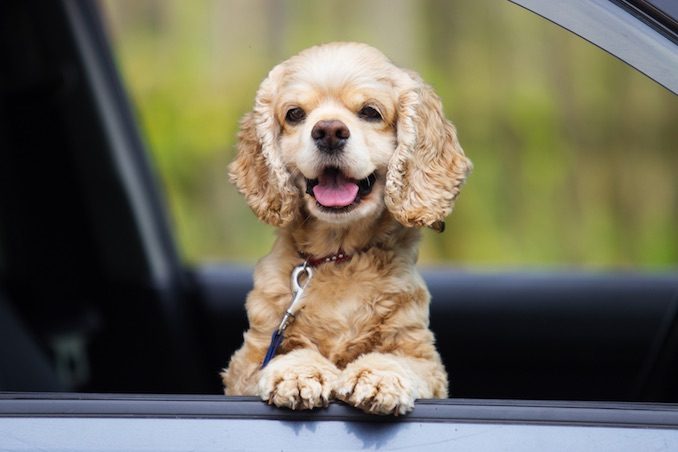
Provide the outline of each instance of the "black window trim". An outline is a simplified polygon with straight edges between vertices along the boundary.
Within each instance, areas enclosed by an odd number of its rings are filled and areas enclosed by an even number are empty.
[[[669,13],[660,9],[650,1],[642,0],[609,0],[615,3],[647,24],[669,39],[678,46],[678,20],[670,15]]]
[[[73,39],[81,60],[81,68],[85,76],[85,81],[94,98],[98,116],[103,125],[108,147],[105,151],[110,154],[132,215],[145,263],[149,285],[156,288],[166,288],[181,279],[183,271],[172,233],[167,209],[160,194],[158,179],[153,170],[149,154],[138,130],[137,121],[117,69],[98,4],[87,0],[61,0],[61,4],[73,34]]]

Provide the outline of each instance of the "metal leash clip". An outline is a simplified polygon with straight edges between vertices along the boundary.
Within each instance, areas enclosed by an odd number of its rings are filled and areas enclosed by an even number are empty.
[[[292,300],[285,313],[278,328],[278,332],[281,333],[284,331],[294,318],[305,289],[309,283],[313,276],[313,269],[308,265],[308,260],[294,268],[291,277],[291,285],[293,296]],[[300,281],[305,277],[303,283]]]
[[[293,269],[291,277],[292,301],[288,307],[277,329],[273,333],[269,347],[265,356],[262,362],[261,366],[262,370],[274,356],[284,337],[284,331],[294,319],[305,289],[308,285],[313,276],[313,269],[308,265],[308,260],[297,266]]]

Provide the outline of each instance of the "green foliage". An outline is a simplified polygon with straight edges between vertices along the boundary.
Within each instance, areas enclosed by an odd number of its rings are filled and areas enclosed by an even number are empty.
[[[233,154],[239,118],[251,107],[258,84],[273,65],[309,45],[336,40],[364,41],[381,49],[398,64],[417,70],[442,96],[448,117],[457,125],[463,147],[474,162],[474,170],[442,235],[426,231],[421,256],[425,263],[451,262],[488,266],[527,266],[540,265],[618,267],[668,267],[678,263],[678,200],[676,178],[678,171],[678,103],[675,96],[604,52],[548,22],[508,2],[478,1],[263,1],[106,0],[105,4],[118,61],[167,194],[182,254],[189,262],[225,259],[251,261],[267,252],[275,236],[272,228],[259,223],[227,180],[226,167]]]

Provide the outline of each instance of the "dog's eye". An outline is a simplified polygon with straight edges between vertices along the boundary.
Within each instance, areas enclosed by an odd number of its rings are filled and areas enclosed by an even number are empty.
[[[288,110],[285,117],[285,121],[290,124],[296,124],[300,122],[304,119],[306,115],[303,109],[298,107],[295,107]]]
[[[370,106],[365,106],[358,112],[358,116],[363,119],[369,121],[378,121],[382,119],[381,114],[374,108]]]

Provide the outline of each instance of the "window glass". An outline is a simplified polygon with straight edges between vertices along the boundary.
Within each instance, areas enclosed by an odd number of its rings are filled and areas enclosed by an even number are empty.
[[[139,121],[167,194],[180,248],[187,261],[228,260],[251,262],[266,253],[275,237],[273,228],[259,223],[227,179],[227,165],[233,155],[239,118],[251,108],[257,86],[272,66],[312,44],[337,40],[363,41],[380,49],[398,64],[418,71],[441,95],[448,116],[457,126],[462,144],[475,167],[443,234],[425,230],[420,260],[425,264],[452,263],[473,266],[558,266],[663,268],[678,263],[678,151],[678,103],[674,95],[600,49],[509,2],[392,0],[370,1],[260,1],[106,0],[103,4],[119,67],[135,104]]]

